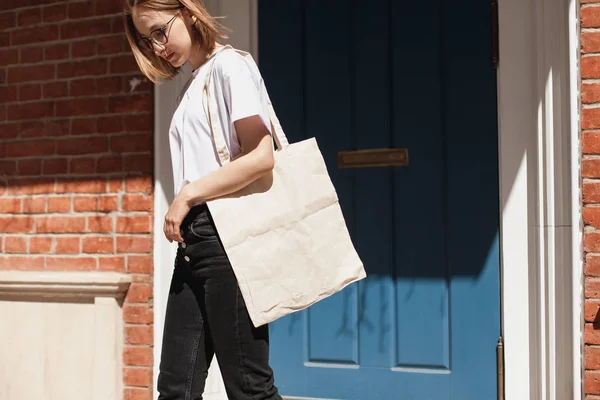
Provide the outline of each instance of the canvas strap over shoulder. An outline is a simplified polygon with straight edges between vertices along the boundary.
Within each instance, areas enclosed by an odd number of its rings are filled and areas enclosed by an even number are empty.
[[[226,144],[225,135],[217,113],[218,108],[215,97],[210,95],[210,88],[214,65],[217,55],[215,54],[210,61],[203,92],[204,96],[204,103],[213,138],[215,144],[215,148],[221,167],[231,161],[231,156]],[[277,147],[280,150],[288,146],[289,144],[288,140],[275,113],[274,109],[270,100],[267,95],[268,110],[272,133]],[[232,50],[243,56],[246,63],[253,71],[260,76],[258,67],[249,53],[235,49],[228,45],[218,49],[219,53],[227,49]]]

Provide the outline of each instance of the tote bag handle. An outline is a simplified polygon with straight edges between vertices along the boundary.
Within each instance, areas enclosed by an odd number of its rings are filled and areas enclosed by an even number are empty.
[[[260,75],[258,67],[249,53],[234,48],[229,45],[226,45],[217,50],[217,54],[213,55],[204,84],[204,103],[207,108],[206,112],[214,141],[216,150],[221,167],[231,161],[231,156],[226,144],[224,132],[220,124],[218,115],[216,111],[217,107],[215,99],[211,97],[209,91],[214,64],[218,53],[224,50],[229,49],[236,51],[246,59],[246,64],[250,66],[256,74]],[[271,130],[278,150],[281,150],[289,145],[288,140],[275,113],[273,106],[267,93],[267,101]]]

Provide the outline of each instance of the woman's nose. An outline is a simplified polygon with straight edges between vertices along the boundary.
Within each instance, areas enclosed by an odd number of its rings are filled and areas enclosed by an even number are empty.
[[[153,43],[153,49],[156,55],[159,56],[166,56],[166,51],[165,47],[159,44],[155,43]]]

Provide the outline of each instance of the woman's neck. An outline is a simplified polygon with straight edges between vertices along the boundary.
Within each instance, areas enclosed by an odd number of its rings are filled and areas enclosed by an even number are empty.
[[[198,69],[201,66],[208,60],[210,54],[204,48],[196,47],[189,56],[188,61],[194,70]]]

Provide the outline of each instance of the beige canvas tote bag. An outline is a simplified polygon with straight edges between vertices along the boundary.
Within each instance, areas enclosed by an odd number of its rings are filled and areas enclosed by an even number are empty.
[[[348,285],[366,277],[365,270],[352,242],[339,204],[338,198],[315,138],[289,144],[269,100],[271,128],[277,148],[273,173],[258,180],[234,194],[207,202],[208,206],[238,282],[253,324],[259,326],[296,311],[302,310],[339,291]],[[221,166],[231,161],[218,115],[214,95],[210,89],[211,65],[209,69],[204,89],[204,107],[210,122],[216,150]],[[248,66],[258,72],[258,68],[250,54],[228,47],[219,51],[236,51],[242,55]]]

